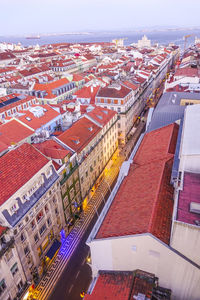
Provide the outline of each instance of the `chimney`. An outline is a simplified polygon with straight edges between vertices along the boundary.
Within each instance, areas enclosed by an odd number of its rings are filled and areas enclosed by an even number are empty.
[[[93,85],[91,85],[91,93],[93,93]]]

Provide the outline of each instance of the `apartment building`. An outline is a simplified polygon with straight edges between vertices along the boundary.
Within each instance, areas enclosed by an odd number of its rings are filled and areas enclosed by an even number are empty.
[[[21,294],[27,286],[25,274],[19,258],[19,256],[15,245],[14,238],[9,228],[4,227],[0,226],[0,271],[1,269],[0,276],[0,300],[9,300],[13,299]]]
[[[96,187],[94,186],[105,167],[116,150],[118,145],[117,138],[117,113],[104,108],[97,107],[73,124],[71,128],[70,128],[58,137],[58,139],[65,144],[70,148],[77,153],[77,159],[79,167],[79,173],[81,189],[82,198],[84,199],[83,204],[83,209],[92,194],[92,189]]]
[[[89,237],[87,243],[90,247],[93,278],[97,277],[100,270],[117,271],[129,271],[140,269],[153,273],[158,277],[161,285],[172,291],[172,299],[195,300],[199,298],[199,291],[200,269],[197,263],[184,255],[182,251],[174,249],[170,244],[171,229],[172,221],[174,199],[173,198],[174,189],[170,182],[170,178],[179,128],[177,124],[172,124],[153,131],[145,135],[133,159],[125,163],[124,167],[126,172],[124,176],[122,172],[112,193]]]
[[[27,280],[37,280],[42,274],[45,268],[47,261],[46,256],[52,259],[52,253],[53,249],[51,247],[53,244],[60,245],[59,239],[59,235],[64,223],[64,217],[60,192],[59,178],[51,161],[46,158],[43,154],[29,144],[26,143],[9,152],[0,158],[0,191],[1,189],[0,216],[1,226],[8,227],[13,234],[16,248]]]
[[[77,154],[68,148],[62,142],[55,138],[54,140],[50,139],[38,144],[34,144],[34,148],[35,147],[47,157],[52,160],[54,166],[59,176],[63,206],[65,220],[66,226],[66,230],[69,231],[78,217],[82,210],[82,200],[81,193],[79,176],[77,158]]]
[[[101,87],[97,93],[95,100],[96,105],[101,107],[103,108],[107,108],[117,112],[119,120],[118,121],[118,134],[119,144],[125,144],[127,135],[131,129],[133,125],[134,109],[134,105],[133,105],[135,101],[134,97],[134,93],[132,89],[126,86],[121,84],[115,83],[116,84],[112,84],[107,87]]]

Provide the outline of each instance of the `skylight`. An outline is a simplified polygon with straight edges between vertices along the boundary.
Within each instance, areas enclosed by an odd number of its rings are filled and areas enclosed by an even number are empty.
[[[78,140],[74,140],[72,141],[76,144],[79,144],[81,142]]]
[[[108,111],[104,110],[102,111],[106,114],[108,114]]]
[[[98,118],[102,120],[104,118],[102,116],[98,115],[97,116]]]
[[[89,131],[93,131],[93,127],[92,126],[88,128]]]
[[[30,117],[26,117],[26,120],[31,121],[32,119]]]

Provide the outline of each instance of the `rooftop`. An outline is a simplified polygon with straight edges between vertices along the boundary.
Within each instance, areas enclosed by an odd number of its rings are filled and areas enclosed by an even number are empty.
[[[57,88],[63,87],[63,86],[68,84],[69,82],[67,78],[63,78],[49,83],[43,84],[37,83],[35,84],[33,89],[36,91],[44,91],[48,94],[43,98],[55,98],[58,96],[54,94],[53,95],[52,90],[53,90]]]
[[[7,200],[20,188],[27,182],[43,167],[50,161],[30,144],[25,143],[24,144],[13,150],[9,152],[0,158],[0,206]],[[12,178],[14,180],[8,180]]]
[[[83,298],[86,300],[95,300],[99,299],[104,300],[114,300],[112,299],[119,300],[127,300],[131,299],[129,298],[133,282],[133,272],[125,272],[121,271],[117,272],[118,271],[112,272],[100,271],[100,274],[97,280],[97,282],[93,291],[91,295],[87,295]]]
[[[33,105],[28,109],[30,110],[23,110],[19,112],[23,114],[18,117],[20,121],[27,125],[35,130],[40,128],[45,125],[52,120],[60,115],[60,113],[59,113],[48,105]],[[39,113],[40,111],[41,113],[41,114]],[[38,115],[37,113],[38,110]]]
[[[173,123],[178,120],[183,118],[184,114],[184,112],[187,106],[181,105],[180,104],[182,99],[188,99],[199,100],[200,98],[200,94],[195,93],[181,92],[168,92],[163,94],[158,103],[158,104],[154,110],[151,122],[148,128],[148,131],[154,130],[156,129],[167,125]]]
[[[173,209],[173,188],[170,184],[170,178],[178,131],[178,127],[175,123],[160,129],[156,130],[146,134],[137,152],[128,174],[124,179],[110,208],[106,215],[96,236],[96,239],[146,233],[151,233],[168,245],[169,242],[171,226],[171,220]]]
[[[34,143],[34,147],[35,147],[46,156],[51,158],[54,159],[64,159],[67,155],[72,153],[71,151],[66,149],[58,143],[56,141],[52,140],[47,140],[41,143],[35,144]]]
[[[68,129],[60,135],[59,134],[58,139],[64,143],[72,149],[77,152],[81,152],[90,142],[98,133],[101,129],[101,128],[91,121],[89,120],[85,117],[83,117],[76,122]]]
[[[104,126],[105,125],[117,114],[115,111],[110,110],[106,108],[99,107],[96,106],[91,112],[87,113],[88,116],[99,123]]]
[[[22,124],[15,120],[12,120],[4,124],[0,125],[0,152],[8,148],[9,146],[14,145],[19,142],[32,135],[34,132]]]
[[[181,148],[181,155],[199,155],[200,153],[200,139],[198,138],[200,129],[200,121],[199,123],[200,115],[200,104],[195,104],[197,105],[187,106],[187,107],[185,111],[183,127],[182,141]]]
[[[96,96],[97,97],[102,97],[119,98],[123,98],[127,96],[127,95],[133,90],[123,85],[119,85],[116,87],[112,86],[106,87],[101,87],[98,92]]]
[[[177,217],[176,218],[177,220],[182,222],[187,223],[194,225],[196,220],[200,222],[200,214],[190,212],[190,203],[192,202],[199,203],[200,205],[200,174],[185,172],[184,175],[184,186],[182,191],[180,191],[178,203]]]

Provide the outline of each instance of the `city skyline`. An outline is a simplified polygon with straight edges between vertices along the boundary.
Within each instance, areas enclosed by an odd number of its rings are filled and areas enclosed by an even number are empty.
[[[9,0],[0,4],[2,13],[0,24],[1,25],[0,36],[43,33],[80,32],[84,31],[115,30],[132,30],[137,28],[158,27],[199,27],[198,7],[200,9],[200,4],[197,0],[185,1],[179,0],[175,2],[171,0],[164,4],[158,0],[144,1],[134,1],[127,0],[123,2],[121,0],[105,2],[105,0],[92,2],[91,0],[87,0],[83,2],[79,0],[75,3],[68,3],[62,0],[58,0],[56,3],[52,0],[40,2],[38,0],[34,1],[27,1],[21,0],[17,1]]]

